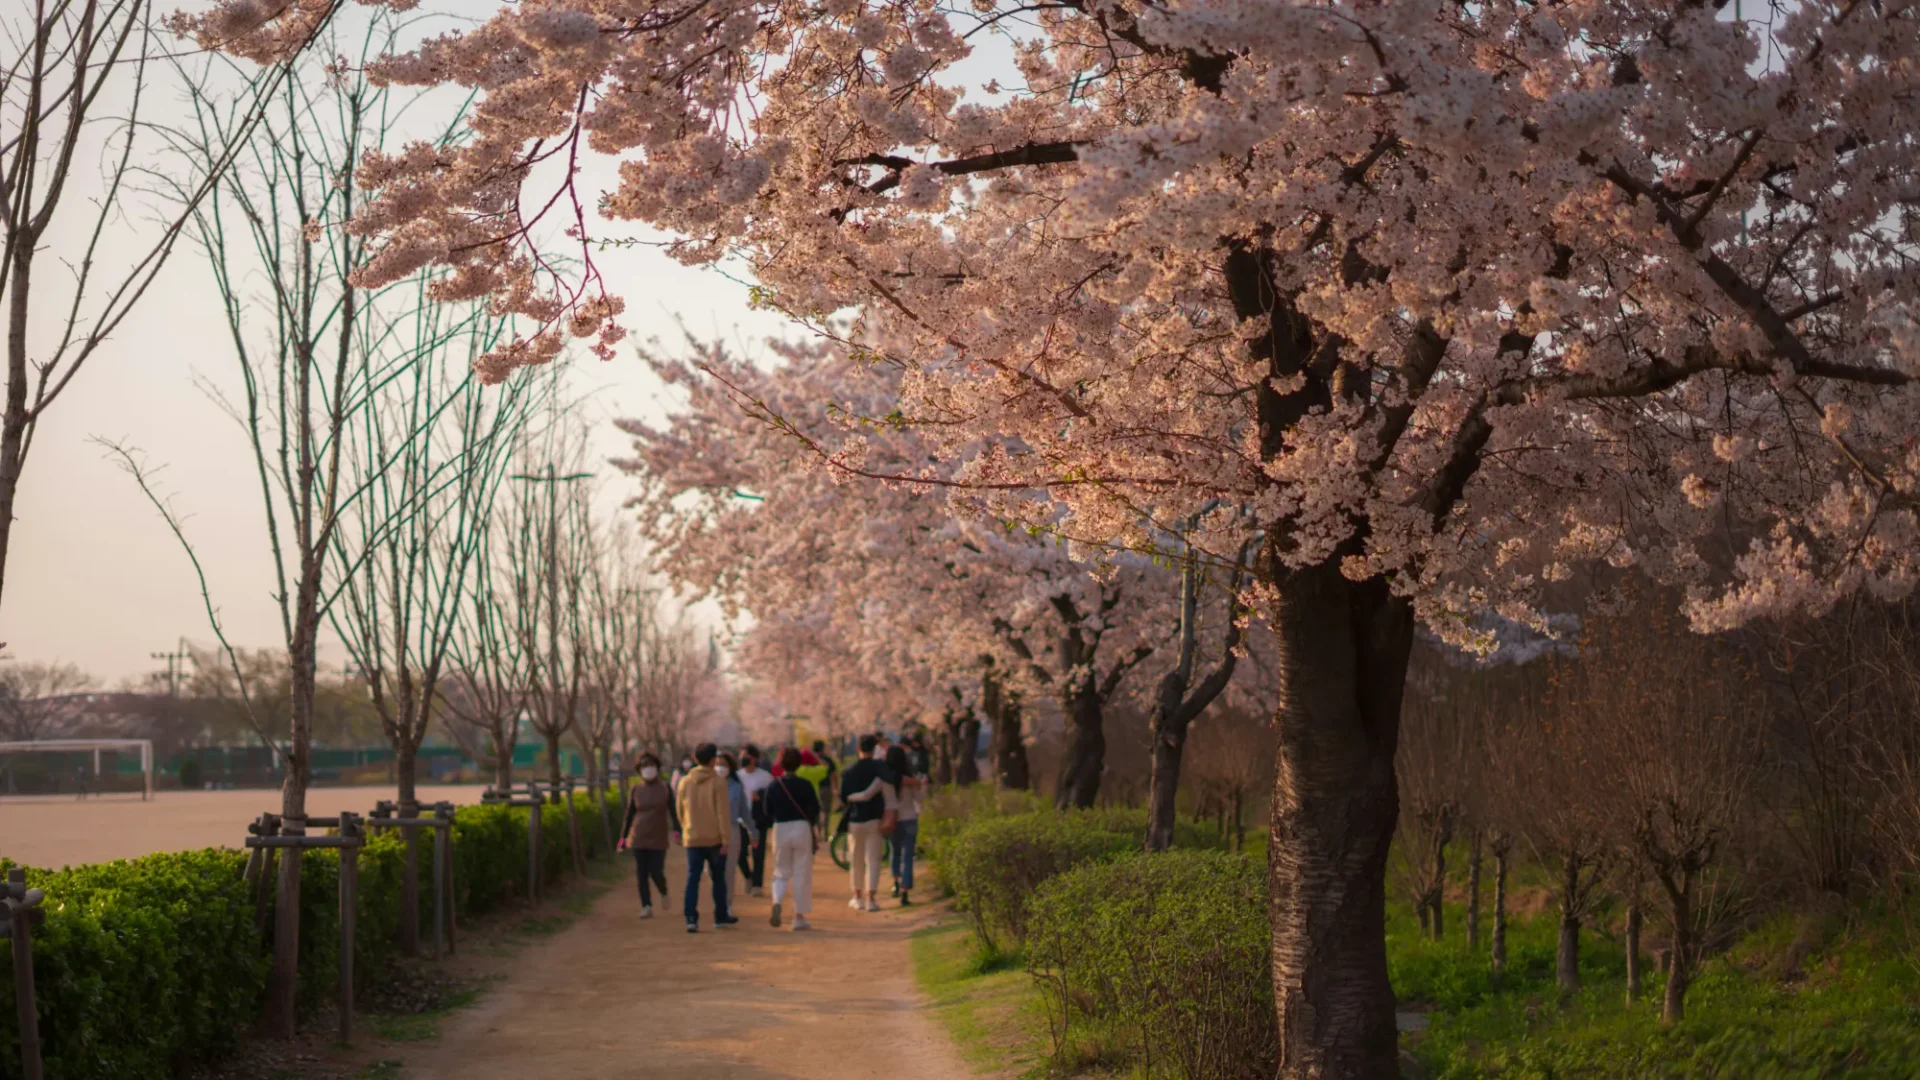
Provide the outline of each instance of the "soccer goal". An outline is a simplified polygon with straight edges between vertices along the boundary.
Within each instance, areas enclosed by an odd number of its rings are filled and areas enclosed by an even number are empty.
[[[77,738],[4,742],[0,742],[0,755],[54,754],[78,762],[82,783],[79,795],[105,793],[111,786],[102,783],[102,752],[138,750],[143,781],[142,798],[144,802],[153,796],[153,753],[151,739],[97,739]],[[87,783],[87,758],[91,756],[91,784]]]

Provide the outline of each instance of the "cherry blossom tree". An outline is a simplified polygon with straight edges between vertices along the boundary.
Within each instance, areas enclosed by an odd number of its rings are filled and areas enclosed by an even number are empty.
[[[1051,692],[1069,726],[1070,744],[1056,793],[1062,805],[1092,806],[1105,760],[1105,707],[1167,636],[1175,574],[1129,552],[1111,553],[1096,566],[1076,562],[1057,537],[978,515],[954,515],[939,485],[848,486],[840,468],[812,468],[823,442],[843,437],[849,424],[868,430],[857,450],[869,471],[927,460],[931,449],[917,430],[860,420],[886,414],[898,401],[898,380],[835,349],[786,349],[780,367],[766,371],[715,348],[698,353],[699,371],[683,359],[655,358],[656,369],[689,398],[664,429],[628,422],[637,454],[627,465],[644,478],[639,512],[668,574],[755,616],[743,653],[746,669],[784,661],[783,686],[819,684],[820,704],[901,723],[933,710],[977,703],[1006,741],[1019,735],[1021,698]],[[1008,762],[1002,782],[1025,787],[1021,766]]]
[[[1415,620],[1465,640],[1480,609],[1528,618],[1538,589],[1588,559],[1635,567],[1683,587],[1696,629],[1829,604],[1855,589],[1904,594],[1915,580],[1917,455],[1908,438],[1917,360],[1920,14],[1911,3],[1771,5],[1760,20],[1739,20],[1715,3],[1259,4],[1235,0],[1063,0],[1058,4],[732,0],[550,0],[519,6],[376,66],[381,79],[476,88],[471,139],[452,152],[422,147],[373,157],[357,175],[377,193],[358,226],[381,241],[364,279],[391,282],[433,261],[453,266],[452,296],[484,295],[544,327],[487,358],[488,376],[559,353],[568,334],[610,349],[620,304],[590,264],[556,279],[541,244],[560,222],[590,246],[588,205],[668,231],[682,260],[746,259],[765,303],[900,368],[899,424],[920,429],[941,461],[896,465],[901,480],[967,485],[960,499],[1088,545],[1146,547],[1196,513],[1195,545],[1223,560],[1257,529],[1256,601],[1279,639],[1278,748],[1270,848],[1273,961],[1282,1077],[1392,1077],[1398,1064],[1382,929],[1399,705]],[[302,39],[332,0],[226,0],[196,24],[203,40],[265,58]],[[614,189],[583,196],[575,160],[591,152],[620,159]],[[1006,85],[969,86],[964,62],[997,49]],[[856,433],[822,459],[849,476],[869,474]]]

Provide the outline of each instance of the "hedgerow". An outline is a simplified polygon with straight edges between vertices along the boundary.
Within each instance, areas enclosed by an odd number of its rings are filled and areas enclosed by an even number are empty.
[[[1256,1080],[1274,1074],[1277,1034],[1269,966],[1264,870],[1243,856],[1214,851],[1168,851],[1082,865],[1043,884],[1028,906],[1025,956],[1045,999],[1057,1056],[1077,1022],[1088,1019],[1115,1033],[1120,1044],[1138,1048],[1146,1068],[1164,1064],[1190,1080]]]
[[[28,885],[46,891],[46,920],[33,930],[33,958],[43,1062],[48,1076],[71,1080],[167,1076],[186,1064],[226,1054],[260,1016],[270,949],[271,911],[261,920],[243,875],[247,853],[219,847],[47,871],[27,868]],[[479,914],[527,891],[527,810],[500,806],[476,806],[457,809],[452,834],[456,913]],[[355,956],[356,983],[369,988],[396,956],[405,849],[397,832],[385,831],[370,838],[358,855]],[[337,983],[339,852],[321,848],[303,855],[301,897],[300,1000],[307,1008],[330,1000]],[[543,879],[555,881],[571,869],[565,805],[548,805],[543,812]],[[13,981],[0,982],[0,1070],[10,1070],[19,1057]],[[577,792],[574,797],[584,854],[601,854],[605,845],[590,792]],[[422,829],[420,895],[422,933],[432,932],[431,831]],[[0,874],[13,864],[0,858]]]

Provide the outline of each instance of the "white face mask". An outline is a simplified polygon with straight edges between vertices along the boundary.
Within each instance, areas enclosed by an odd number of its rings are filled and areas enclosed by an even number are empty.
[[[643,779],[650,780],[656,779],[659,774],[659,768],[652,766],[647,766],[640,769],[640,774]]]
[[[725,778],[729,773],[729,769],[724,765],[714,765],[713,770],[718,777]]]

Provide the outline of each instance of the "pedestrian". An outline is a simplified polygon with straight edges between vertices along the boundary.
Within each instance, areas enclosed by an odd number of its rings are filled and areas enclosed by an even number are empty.
[[[811,910],[811,890],[812,868],[816,850],[815,825],[822,813],[815,786],[797,774],[803,767],[801,750],[789,746],[782,751],[780,759],[781,776],[765,789],[764,802],[772,823],[773,867],[771,925],[777,929],[781,924],[784,903],[791,902],[793,912],[792,931],[812,929],[806,917]]]
[[[745,892],[744,886],[736,893],[736,875],[744,876],[741,867],[743,854],[758,837],[758,829],[752,822],[751,802],[731,753],[720,753],[713,767],[715,773],[727,782],[730,830],[726,865],[727,905],[730,913],[736,907],[735,898]]]
[[[835,759],[827,752],[825,740],[814,740],[813,751],[816,757],[825,768],[825,782],[819,786],[822,808],[822,822],[823,836],[826,820],[832,809],[840,770]]]
[[[801,764],[793,773],[812,785],[822,810],[817,826],[820,838],[824,840],[827,811],[831,801],[830,781],[832,774],[831,767],[820,759],[814,751],[806,750],[801,752]],[[815,746],[824,746],[817,741]]]
[[[696,766],[691,754],[683,754],[679,763],[673,771],[669,780],[670,787],[674,792],[678,791],[681,780]]]
[[[921,804],[926,784],[925,774],[914,767],[910,752],[897,744],[887,751],[886,764],[898,776],[894,826],[889,837],[894,894],[903,907],[911,904],[910,892],[913,886],[913,869]]]
[[[841,780],[841,797],[846,804],[850,838],[849,866],[853,895],[848,906],[870,912],[880,910],[876,895],[880,875],[884,837],[894,823],[892,819],[897,798],[897,775],[874,755],[881,741],[875,736],[866,734],[859,739],[859,759],[846,769]]]
[[[750,803],[749,820],[753,825],[752,844],[743,845],[741,864],[748,883],[748,895],[761,897],[764,881],[767,841],[772,825],[764,804],[764,794],[775,778],[766,770],[760,767],[760,750],[750,743],[743,751],[739,778],[748,795]]]
[[[693,754],[693,766],[681,780],[677,789],[677,811],[682,830],[688,870],[684,902],[687,931],[693,933],[698,931],[698,894],[702,871],[711,876],[715,926],[730,926],[738,921],[730,912],[727,901],[726,858],[731,831],[731,812],[727,782],[713,769],[718,749],[711,743],[700,744]]]
[[[663,901],[668,897],[665,866],[670,834],[680,832],[675,800],[669,786],[661,779],[659,759],[651,753],[643,753],[635,760],[639,781],[629,788],[619,848],[631,852],[635,861],[641,907],[639,917],[645,919],[653,917],[652,892],[657,888]]]

